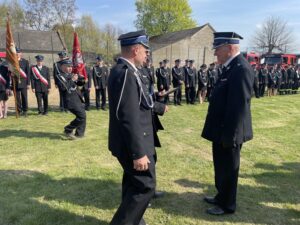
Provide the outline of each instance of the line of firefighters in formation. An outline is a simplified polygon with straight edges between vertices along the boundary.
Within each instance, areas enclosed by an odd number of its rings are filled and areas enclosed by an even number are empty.
[[[175,65],[171,68],[168,66],[170,62],[166,59],[160,62],[160,66],[155,70],[150,59],[146,61],[144,67],[140,69],[143,75],[149,78],[152,95],[154,92],[154,87],[156,83],[158,100],[166,104],[169,104],[169,95],[163,93],[168,91],[173,87],[177,89],[174,92],[174,105],[181,105],[182,99],[182,92],[184,88],[186,104],[195,104],[197,98],[201,105],[210,95],[222,70],[221,66],[212,63],[208,66],[205,64],[201,65],[199,71],[194,67],[194,60],[185,59],[185,65],[181,66],[181,59],[175,60]],[[26,116],[28,108],[27,91],[30,87],[37,97],[38,114],[47,115],[48,111],[48,96],[51,86],[49,68],[43,65],[44,56],[36,55],[37,64],[30,67],[28,61],[23,58],[21,50],[17,49],[18,58],[21,70],[20,82],[16,83],[17,110],[21,115]],[[300,67],[291,65],[285,66],[278,65],[254,64],[252,66],[255,72],[254,94],[257,98],[265,96],[266,89],[269,97],[278,94],[288,94],[297,93],[300,83]],[[96,107],[98,109],[106,110],[106,95],[107,79],[109,75],[109,68],[105,65],[102,57],[98,55],[96,64],[88,70],[88,75],[86,83],[79,89],[83,97],[86,111],[90,109],[90,92],[93,81],[95,87]],[[11,87],[7,64],[2,63],[0,67],[0,118],[7,118],[7,102]],[[68,112],[63,97],[63,89],[57,79],[57,73],[59,73],[60,61],[68,58],[67,53],[63,51],[58,53],[60,59],[53,66],[53,75],[55,86],[59,90],[60,101],[59,106],[61,111]],[[159,97],[161,93],[163,97]]]

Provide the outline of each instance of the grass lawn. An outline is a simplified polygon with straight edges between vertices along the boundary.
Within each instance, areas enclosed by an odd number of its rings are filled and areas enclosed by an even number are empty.
[[[163,147],[158,150],[157,176],[158,180],[158,189],[166,192],[165,198],[153,200],[152,207],[146,211],[145,218],[149,225],[248,224],[300,224],[300,95],[289,96],[278,96],[271,98],[253,99],[252,106],[254,133],[254,140],[244,144],[241,155],[241,164],[238,194],[238,208],[235,214],[222,217],[208,216],[204,210],[210,206],[202,201],[204,194],[214,194],[214,185],[211,144],[200,137],[207,109],[207,103],[202,105],[175,107],[171,105],[170,110],[161,120],[166,130],[158,133]],[[64,126],[73,119],[74,115],[51,111],[48,116],[37,116],[33,109],[27,118],[16,119],[12,114],[7,120],[0,120],[0,225],[107,225],[114,213],[120,201],[121,179],[122,171],[116,159],[107,150],[108,112],[92,110],[86,113],[88,117],[86,135],[84,139],[73,141],[62,140],[61,136]]]

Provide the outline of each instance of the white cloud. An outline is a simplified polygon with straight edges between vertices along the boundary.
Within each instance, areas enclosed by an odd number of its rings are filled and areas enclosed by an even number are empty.
[[[256,24],[256,28],[259,29],[263,28],[262,27],[262,24],[260,23],[258,24]]]

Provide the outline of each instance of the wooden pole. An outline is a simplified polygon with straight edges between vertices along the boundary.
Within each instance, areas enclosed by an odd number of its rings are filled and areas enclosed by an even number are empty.
[[[16,76],[12,75],[13,86],[13,90],[15,99],[15,104],[16,118],[19,118],[19,114],[17,101],[16,90]]]

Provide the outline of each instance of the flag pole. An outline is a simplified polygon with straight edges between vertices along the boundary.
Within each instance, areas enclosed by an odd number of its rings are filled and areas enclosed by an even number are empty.
[[[11,77],[13,84],[13,89],[15,101],[15,107],[16,117],[18,120],[19,116],[18,107],[18,102],[16,92],[16,83],[20,78],[20,74],[18,77],[16,73],[20,73],[20,69],[17,60],[17,56],[15,51],[15,47],[14,43],[10,26],[9,19],[10,14],[11,13],[7,12],[7,20],[6,39],[6,57],[9,63],[10,67]]]
[[[16,90],[16,77],[14,76],[12,76],[13,86],[13,90],[15,101],[15,106],[16,118],[19,118],[19,114],[17,101]]]

